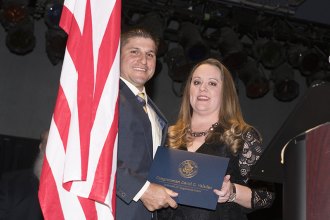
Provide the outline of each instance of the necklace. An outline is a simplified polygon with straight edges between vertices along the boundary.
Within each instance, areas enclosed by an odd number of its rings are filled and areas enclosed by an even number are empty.
[[[200,132],[195,132],[191,130],[190,125],[187,131],[191,136],[196,137],[206,136],[208,133],[214,130],[214,128],[215,128],[220,124],[217,122],[213,124],[212,124],[210,128],[204,131]]]

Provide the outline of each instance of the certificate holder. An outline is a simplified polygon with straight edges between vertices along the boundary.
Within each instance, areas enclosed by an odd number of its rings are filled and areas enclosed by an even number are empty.
[[[174,149],[162,146],[159,146],[156,153],[149,175],[148,179],[150,182],[159,184],[179,193],[178,197],[174,197],[177,203],[185,205],[215,210],[216,208],[218,197],[213,191],[213,189],[220,189],[222,185],[223,179],[227,169],[229,158],[222,157]]]

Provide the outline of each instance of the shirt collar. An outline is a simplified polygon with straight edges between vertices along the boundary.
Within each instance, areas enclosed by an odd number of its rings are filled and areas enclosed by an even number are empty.
[[[121,77],[120,76],[121,81],[122,79],[123,81],[129,88],[133,93],[135,96],[139,93],[142,92],[146,95],[144,96],[147,97],[147,94],[144,86],[142,91],[141,91],[138,89],[131,83],[127,80]],[[147,103],[147,99],[146,97],[146,101]]]

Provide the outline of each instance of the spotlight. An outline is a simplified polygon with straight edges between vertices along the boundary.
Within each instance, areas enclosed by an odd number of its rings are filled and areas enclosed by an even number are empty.
[[[301,44],[296,45],[292,44],[290,45],[289,46],[287,52],[288,61],[291,66],[295,68],[299,68],[303,55],[303,54],[307,49],[307,47],[306,47]]]
[[[178,45],[178,46],[169,50],[165,57],[165,62],[167,63],[168,69],[168,73],[172,80],[178,82],[184,82],[188,76],[191,66],[187,60],[185,55],[182,46]]]
[[[63,60],[66,46],[67,36],[67,35],[63,30],[59,29],[51,29],[49,28],[46,33],[46,52],[49,59],[53,65],[57,65],[59,62]]]
[[[208,47],[202,38],[200,34],[200,32],[197,26],[189,22],[182,22],[180,26],[179,32],[178,34],[179,38],[179,42],[183,47],[186,55],[188,59],[192,62],[197,62],[208,57],[209,53],[209,49]]]
[[[274,82],[274,94],[273,92],[274,97],[283,102],[291,101],[297,97],[298,97],[299,93],[299,85],[294,79],[294,73],[289,64],[285,63],[283,64],[272,71],[272,79]]]
[[[284,62],[284,57],[285,51],[281,44],[279,42],[273,41],[267,41],[263,46],[261,56],[261,61],[265,67],[272,68],[274,68]]]
[[[257,64],[254,60],[250,59],[245,63],[245,64],[238,72],[238,76],[243,82],[245,86],[246,92],[247,97],[252,98],[259,98],[264,96],[264,95],[268,93],[269,89],[269,81],[266,77],[264,73],[259,69]]]
[[[290,42],[294,37],[293,32],[294,34],[293,28],[292,30],[292,25],[288,23],[289,22],[284,19],[275,19],[274,23],[272,26],[274,31],[273,36],[273,38],[280,42]]]
[[[315,49],[311,49],[307,51],[302,55],[300,66],[300,70],[301,74],[305,76],[309,76],[316,72],[320,71],[321,67],[321,60],[320,55]]]
[[[34,35],[34,25],[32,20],[28,21],[30,22],[23,22],[18,24],[10,29],[6,37],[6,45],[11,52],[20,55],[24,55],[30,52],[34,49],[36,43],[36,39]]]
[[[276,41],[272,40],[261,39],[256,43],[254,49],[255,55],[258,60],[260,60],[264,67],[271,69],[272,69],[278,66],[284,62],[285,55],[285,51],[281,43]]]
[[[49,0],[46,4],[44,17],[46,25],[50,28],[59,28],[59,24],[63,6],[58,0]]]
[[[247,61],[247,53],[243,50],[243,46],[239,39],[238,35],[235,31],[228,27],[224,27],[220,29],[221,33],[219,40],[219,47],[220,51],[223,55],[223,61],[226,66],[232,71],[236,71],[240,69]]]
[[[157,57],[161,57],[165,55],[165,54],[168,50],[168,45],[166,41],[164,39],[164,33],[166,26],[166,21],[164,17],[160,14],[159,13],[151,12],[139,19],[138,24],[140,26],[142,26],[150,31],[156,35],[160,40],[159,46],[158,49]]]
[[[12,28],[17,26],[18,24],[22,23],[26,23],[29,19],[29,15],[28,8],[24,5],[16,3],[7,3],[6,6],[4,2],[3,4],[3,8],[4,9],[0,10],[0,20],[3,26],[7,31]]]

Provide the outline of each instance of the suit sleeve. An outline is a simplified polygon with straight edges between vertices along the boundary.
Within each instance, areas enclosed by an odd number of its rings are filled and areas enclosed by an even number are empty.
[[[135,100],[129,101],[126,97],[120,94],[119,117],[118,150],[117,167],[117,174],[116,193],[118,197],[128,204],[132,201],[134,197],[141,189],[146,182],[148,174],[152,161],[152,139],[150,122],[141,107],[141,110]]]

